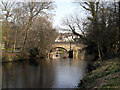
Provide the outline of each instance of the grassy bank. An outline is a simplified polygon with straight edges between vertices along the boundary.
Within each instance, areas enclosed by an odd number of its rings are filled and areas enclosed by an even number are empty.
[[[81,83],[77,86],[80,88],[120,88],[120,58],[113,58],[115,59],[111,59],[101,62],[98,68],[97,68],[90,73],[85,76],[81,81]]]
[[[44,56],[34,56],[34,53],[33,55],[32,53],[33,56],[30,56],[30,53],[17,53],[7,52],[3,52],[2,55],[2,63],[14,62],[18,62],[21,61],[19,62],[23,61],[34,60],[47,58]]]
[[[29,54],[27,53],[12,53],[8,52],[10,53],[3,52],[2,55],[2,61],[3,63],[10,62],[14,62],[18,61],[25,60],[29,59]]]

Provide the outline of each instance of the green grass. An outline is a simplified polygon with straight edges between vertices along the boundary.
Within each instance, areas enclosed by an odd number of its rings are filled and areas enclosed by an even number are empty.
[[[119,61],[120,59],[116,58],[117,59],[112,59],[105,61],[101,63],[101,67],[99,67],[95,70],[93,70],[90,74],[86,75],[83,79],[83,84],[79,87],[86,88],[96,88],[94,87],[103,88],[118,88],[120,86],[119,81],[120,68],[119,68],[120,66]]]
[[[4,51],[14,51],[14,49],[10,48],[6,49],[1,49]],[[15,51],[21,50],[19,49],[15,49]]]
[[[119,78],[117,77],[109,79],[104,79],[110,83],[108,83],[103,85],[102,88],[114,88],[119,86]]]

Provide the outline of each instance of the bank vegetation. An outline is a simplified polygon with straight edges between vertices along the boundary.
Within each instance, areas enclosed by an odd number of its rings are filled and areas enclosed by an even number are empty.
[[[2,48],[2,54],[3,60],[10,61],[15,59],[16,61],[16,58],[21,59],[28,59],[32,57],[38,57],[42,58],[46,57],[49,50],[57,35],[56,29],[54,28],[53,27],[52,23],[54,14],[55,2],[50,2],[52,1],[46,2],[12,2],[9,0],[5,1],[7,2],[0,1],[1,8],[0,6],[0,8],[2,12],[2,19],[1,17],[2,23],[2,44],[1,42]]]

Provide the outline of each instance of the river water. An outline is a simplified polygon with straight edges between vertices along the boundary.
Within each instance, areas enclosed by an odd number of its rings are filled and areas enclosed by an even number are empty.
[[[9,63],[2,65],[2,83],[3,88],[75,88],[78,84],[81,78],[85,75],[86,69],[86,64],[84,60],[75,59],[71,59],[67,58],[68,59],[63,59],[45,60],[40,60],[36,63],[21,62]]]

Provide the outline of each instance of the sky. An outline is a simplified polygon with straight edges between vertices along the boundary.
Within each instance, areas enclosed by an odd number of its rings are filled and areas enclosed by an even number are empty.
[[[72,3],[72,0],[66,0],[62,1],[64,0],[60,1],[56,0],[55,3],[56,1],[56,7],[55,12],[56,10],[55,14],[53,24],[54,27],[59,26],[60,26],[62,22],[61,22],[64,17],[70,15],[68,14],[72,14],[76,8],[75,4]]]
[[[73,3],[73,0],[65,0],[59,1],[61,0],[55,0],[56,3],[55,14],[53,22],[53,27],[56,28],[57,28],[57,31],[62,32],[63,34],[63,31],[60,30],[59,29],[60,28],[66,28],[62,23],[63,19],[68,16],[76,14],[76,13],[80,15],[79,16],[82,18],[85,17],[84,9],[80,7],[81,6],[75,3]],[[64,31],[65,33],[67,31]]]

